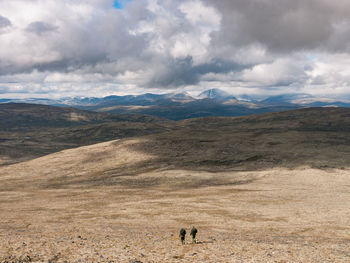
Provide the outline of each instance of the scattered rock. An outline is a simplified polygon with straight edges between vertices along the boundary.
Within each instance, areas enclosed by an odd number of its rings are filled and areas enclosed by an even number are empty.
[[[54,256],[50,259],[49,259],[47,263],[56,263],[58,260],[61,254],[59,252],[58,254]]]

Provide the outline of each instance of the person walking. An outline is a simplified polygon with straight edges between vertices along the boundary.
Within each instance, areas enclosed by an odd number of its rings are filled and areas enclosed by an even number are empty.
[[[185,242],[186,230],[183,228],[181,228],[179,235],[182,245],[183,244],[184,246]]]
[[[192,242],[195,243],[197,242],[196,237],[196,233],[197,235],[198,230],[193,226],[191,230],[190,234],[192,238]]]

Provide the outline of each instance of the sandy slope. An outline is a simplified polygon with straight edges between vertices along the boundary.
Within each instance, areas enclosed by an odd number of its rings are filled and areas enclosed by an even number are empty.
[[[136,150],[135,144],[143,143],[148,137],[116,141],[68,150],[23,163],[0,168],[0,262],[18,262],[20,256],[22,261],[50,262],[132,262],[138,260],[142,262],[349,262],[350,224],[350,171],[346,169],[335,169],[323,170],[300,167],[294,169],[278,168],[256,171],[225,171],[219,172],[177,169],[176,167],[156,165],[157,156]],[[198,244],[191,244],[189,238],[183,247],[178,240],[178,232],[181,227],[189,229],[193,224],[199,229]]]

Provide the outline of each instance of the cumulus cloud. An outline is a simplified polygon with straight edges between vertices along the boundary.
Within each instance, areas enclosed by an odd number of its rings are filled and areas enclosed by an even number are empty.
[[[0,28],[5,28],[11,26],[11,23],[9,19],[0,15]]]
[[[259,64],[250,69],[244,70],[242,73],[242,81],[247,82],[251,82],[253,86],[265,87],[266,88],[277,87],[295,85],[297,84],[302,85],[305,81],[307,79],[307,75],[303,66],[307,63],[304,61],[299,61],[295,58],[278,58],[271,63],[265,64]]]
[[[175,88],[179,86],[195,85],[198,84],[203,76],[209,73],[220,74],[224,74],[232,72],[236,72],[248,67],[248,66],[239,64],[234,62],[221,59],[213,59],[207,62],[202,63],[195,65],[194,61],[192,57],[189,56],[183,59],[175,59],[169,60],[166,65],[162,65],[157,72],[152,78],[148,84],[149,86],[162,87],[171,87]]]
[[[149,89],[202,89],[214,86],[223,88],[232,93],[251,93],[271,91],[285,93],[302,91],[329,94],[334,90],[339,94],[348,92],[350,72],[346,71],[350,48],[350,2],[345,0],[332,1],[324,0],[282,0],[277,2],[273,0],[145,0],[121,1],[123,8],[115,9],[113,0],[14,0],[8,1],[0,0],[0,83],[3,94],[15,92],[68,94],[70,89],[77,93],[84,93],[90,88],[90,93],[105,95],[109,93]]]
[[[58,27],[45,22],[40,21],[36,21],[29,24],[26,29],[29,32],[36,33],[34,34],[41,35],[50,32],[55,31],[59,28]]]
[[[249,1],[241,0],[222,0],[220,1],[210,0],[205,1],[218,8],[223,15],[222,29],[218,34],[216,39],[220,45],[224,43],[231,45],[244,45],[256,42],[265,45],[273,52],[285,52],[298,51],[302,49],[332,49],[336,47],[333,43],[339,41],[333,37],[341,37],[342,33],[349,28],[350,6],[350,2],[345,0],[336,1],[318,0],[294,0],[296,1],[282,0],[277,2],[273,0],[253,0]],[[349,45],[345,45],[340,48],[344,50],[349,50]]]

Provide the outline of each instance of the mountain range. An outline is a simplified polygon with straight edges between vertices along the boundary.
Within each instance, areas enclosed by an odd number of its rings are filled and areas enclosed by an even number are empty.
[[[56,99],[44,99],[40,98],[22,99],[0,99],[0,103],[22,103],[41,104],[54,106],[69,107],[99,112],[123,114],[134,114],[151,115],[166,118],[172,120],[180,120],[197,117],[218,116],[242,116],[260,113],[273,112],[308,107],[350,107],[350,101],[345,100],[341,101],[324,98],[320,98],[307,94],[285,94],[274,96],[259,100],[247,95],[243,95],[238,98],[220,89],[210,89],[201,93],[195,97],[185,93],[176,93],[156,94],[148,93],[139,95],[109,96],[101,98],[91,97],[77,97]]]

